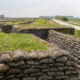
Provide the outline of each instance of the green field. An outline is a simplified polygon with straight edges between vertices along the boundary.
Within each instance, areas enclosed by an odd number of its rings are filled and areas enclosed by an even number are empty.
[[[19,29],[32,28],[60,28],[61,26],[61,28],[65,26],[60,25],[52,20],[50,19],[39,19],[34,22],[30,24],[21,24],[16,26],[18,26],[18,30]]]
[[[75,25],[80,26],[80,19],[69,19],[69,21],[66,21],[69,23]]]
[[[45,47],[46,43],[45,42],[41,42],[39,39],[35,38],[31,35],[27,34],[23,34],[9,33],[11,34],[0,33],[0,52],[10,51],[14,51],[19,49],[22,50],[26,51],[35,50],[44,50],[48,49]]]
[[[0,24],[11,25],[15,25],[19,28],[18,29],[22,30],[20,29],[33,28],[61,28],[65,26],[60,25],[52,20],[53,19],[41,19],[43,18],[36,19],[32,18],[34,19],[30,19],[20,20],[12,20],[4,21],[0,21]],[[34,21],[31,23],[26,23],[30,21]]]

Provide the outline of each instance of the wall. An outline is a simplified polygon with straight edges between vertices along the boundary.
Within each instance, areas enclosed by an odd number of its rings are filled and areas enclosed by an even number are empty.
[[[16,27],[11,25],[6,25],[0,24],[0,32],[9,33],[14,32],[12,33],[17,33],[18,31]]]
[[[49,52],[39,51],[35,52],[33,51],[27,52],[19,51],[13,52],[9,52],[1,54],[0,55],[0,80],[79,80],[79,73],[77,68],[76,67],[76,62],[74,58],[70,56],[68,52],[61,50],[58,49],[58,52],[56,47],[55,50],[53,49],[51,49],[55,51],[53,51],[48,53]]]
[[[43,39],[46,39],[48,34],[48,30],[50,29],[23,29],[25,30],[21,30],[20,33],[31,33]]]
[[[69,36],[55,31],[54,30],[50,30],[48,35],[48,39],[47,40],[51,43],[56,43],[59,47],[63,49],[71,52],[72,54],[73,52],[75,56],[76,55],[78,54],[79,56],[80,52],[80,40]]]
[[[54,43],[58,45],[59,47],[60,48],[64,50],[69,51],[71,56],[74,57],[75,57],[76,62],[78,66],[77,67],[79,68],[78,72],[79,70],[79,74],[80,72],[80,40],[69,36],[55,31],[54,30],[50,30],[48,35],[48,39],[47,39],[50,43],[54,45]],[[80,74],[78,75],[80,76]],[[75,80],[76,80],[76,79],[75,78]]]
[[[5,25],[2,27],[2,31],[6,33],[10,33],[12,29],[12,26],[10,25]]]
[[[66,34],[70,34],[74,35],[74,28],[56,28],[53,30]]]
[[[47,29],[48,30],[44,29],[36,29],[38,30],[32,29],[28,29],[20,31],[22,33],[31,33],[35,34],[40,37],[43,38],[47,38],[48,41],[52,44],[54,45],[49,49],[51,50],[45,51],[30,51],[26,52],[22,51],[8,52],[4,53],[0,53],[0,80],[80,80],[80,54],[79,56],[80,50],[80,40],[74,39],[76,38],[69,37],[64,34],[54,31],[54,28],[53,30]],[[59,46],[60,48],[57,47]],[[14,33],[14,30],[13,31]],[[58,45],[55,45],[56,44]]]
[[[18,32],[23,33],[31,33],[41,38],[46,40],[48,36],[48,31],[51,30],[55,30],[59,32],[61,32],[67,34],[74,34],[74,29],[72,28],[34,28],[32,29],[25,29]]]
[[[48,35],[48,31],[51,30],[55,30],[59,32],[61,32],[67,34],[74,34],[74,29],[72,28],[36,28],[28,29],[18,30],[17,26],[13,25],[0,25],[0,32],[11,33],[11,32],[16,33],[31,33],[41,38],[46,40]]]

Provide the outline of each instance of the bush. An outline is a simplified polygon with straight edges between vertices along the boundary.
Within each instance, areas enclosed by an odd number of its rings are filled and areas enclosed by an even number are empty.
[[[64,21],[68,21],[68,19],[69,18],[65,17],[60,18]]]

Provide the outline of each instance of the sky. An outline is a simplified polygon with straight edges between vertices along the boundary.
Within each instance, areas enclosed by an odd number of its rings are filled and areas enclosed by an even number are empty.
[[[4,14],[6,17],[31,17],[46,16],[53,16],[58,15],[71,16],[80,17],[80,0],[0,0],[0,14]]]

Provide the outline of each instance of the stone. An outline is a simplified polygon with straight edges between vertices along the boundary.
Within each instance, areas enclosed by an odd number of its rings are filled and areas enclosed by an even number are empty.
[[[55,67],[60,66],[58,67],[62,66],[60,67],[64,66],[64,63],[54,62],[56,63],[50,64],[48,65],[51,67]]]
[[[9,79],[12,80],[22,80],[19,78],[12,78],[14,79]]]
[[[36,77],[44,75],[44,73],[40,72],[36,72],[38,73],[33,73],[29,76]]]
[[[47,63],[45,64],[51,63],[54,61],[51,59],[43,59],[39,61],[41,62],[39,63],[45,63],[43,64]]]
[[[65,76],[57,76],[54,78],[59,80],[60,78],[60,80],[63,79],[69,79],[69,77],[64,75]]]
[[[10,79],[15,77],[15,75],[13,74],[11,75],[7,75],[7,77],[5,78]]]
[[[12,57],[16,60],[20,60],[26,58],[24,56],[24,52],[22,50],[18,50],[13,53],[14,56]]]
[[[0,80],[3,80],[4,76],[1,76],[0,74]]]
[[[68,70],[70,71],[65,71],[65,74],[68,75],[73,75],[74,74],[75,75],[80,74],[76,71],[72,71]]]
[[[48,79],[47,75],[46,75],[39,77],[39,79],[37,80],[48,80]]]
[[[68,67],[66,66],[62,66],[64,67],[58,67],[58,70],[62,71],[68,69]]]
[[[0,64],[0,72],[5,72],[9,70],[9,66],[5,64]]]
[[[62,57],[55,60],[58,62],[64,62],[64,64],[67,60],[67,57]]]
[[[76,77],[70,77],[70,80],[80,80],[79,78],[75,76]]]
[[[3,32],[1,28],[0,29],[0,33],[2,33]]]
[[[29,68],[31,69],[25,69],[24,73],[32,73],[30,74],[35,73],[41,71],[39,69],[35,69]]]
[[[15,67],[24,65],[24,61],[20,61],[18,62],[14,62],[6,63],[10,66],[11,66]]]
[[[63,76],[64,74],[64,72],[58,72],[60,71],[56,72],[48,72],[48,75],[51,76]]]
[[[32,77],[25,77],[21,80],[36,80],[36,78]]]
[[[35,61],[28,61],[27,63],[30,65],[35,65]]]
[[[21,69],[15,68],[13,68],[9,70],[8,73],[11,74],[17,74],[21,72]]]
[[[1,54],[0,58],[0,62],[9,62],[11,59],[10,55],[6,53],[7,54]]]

